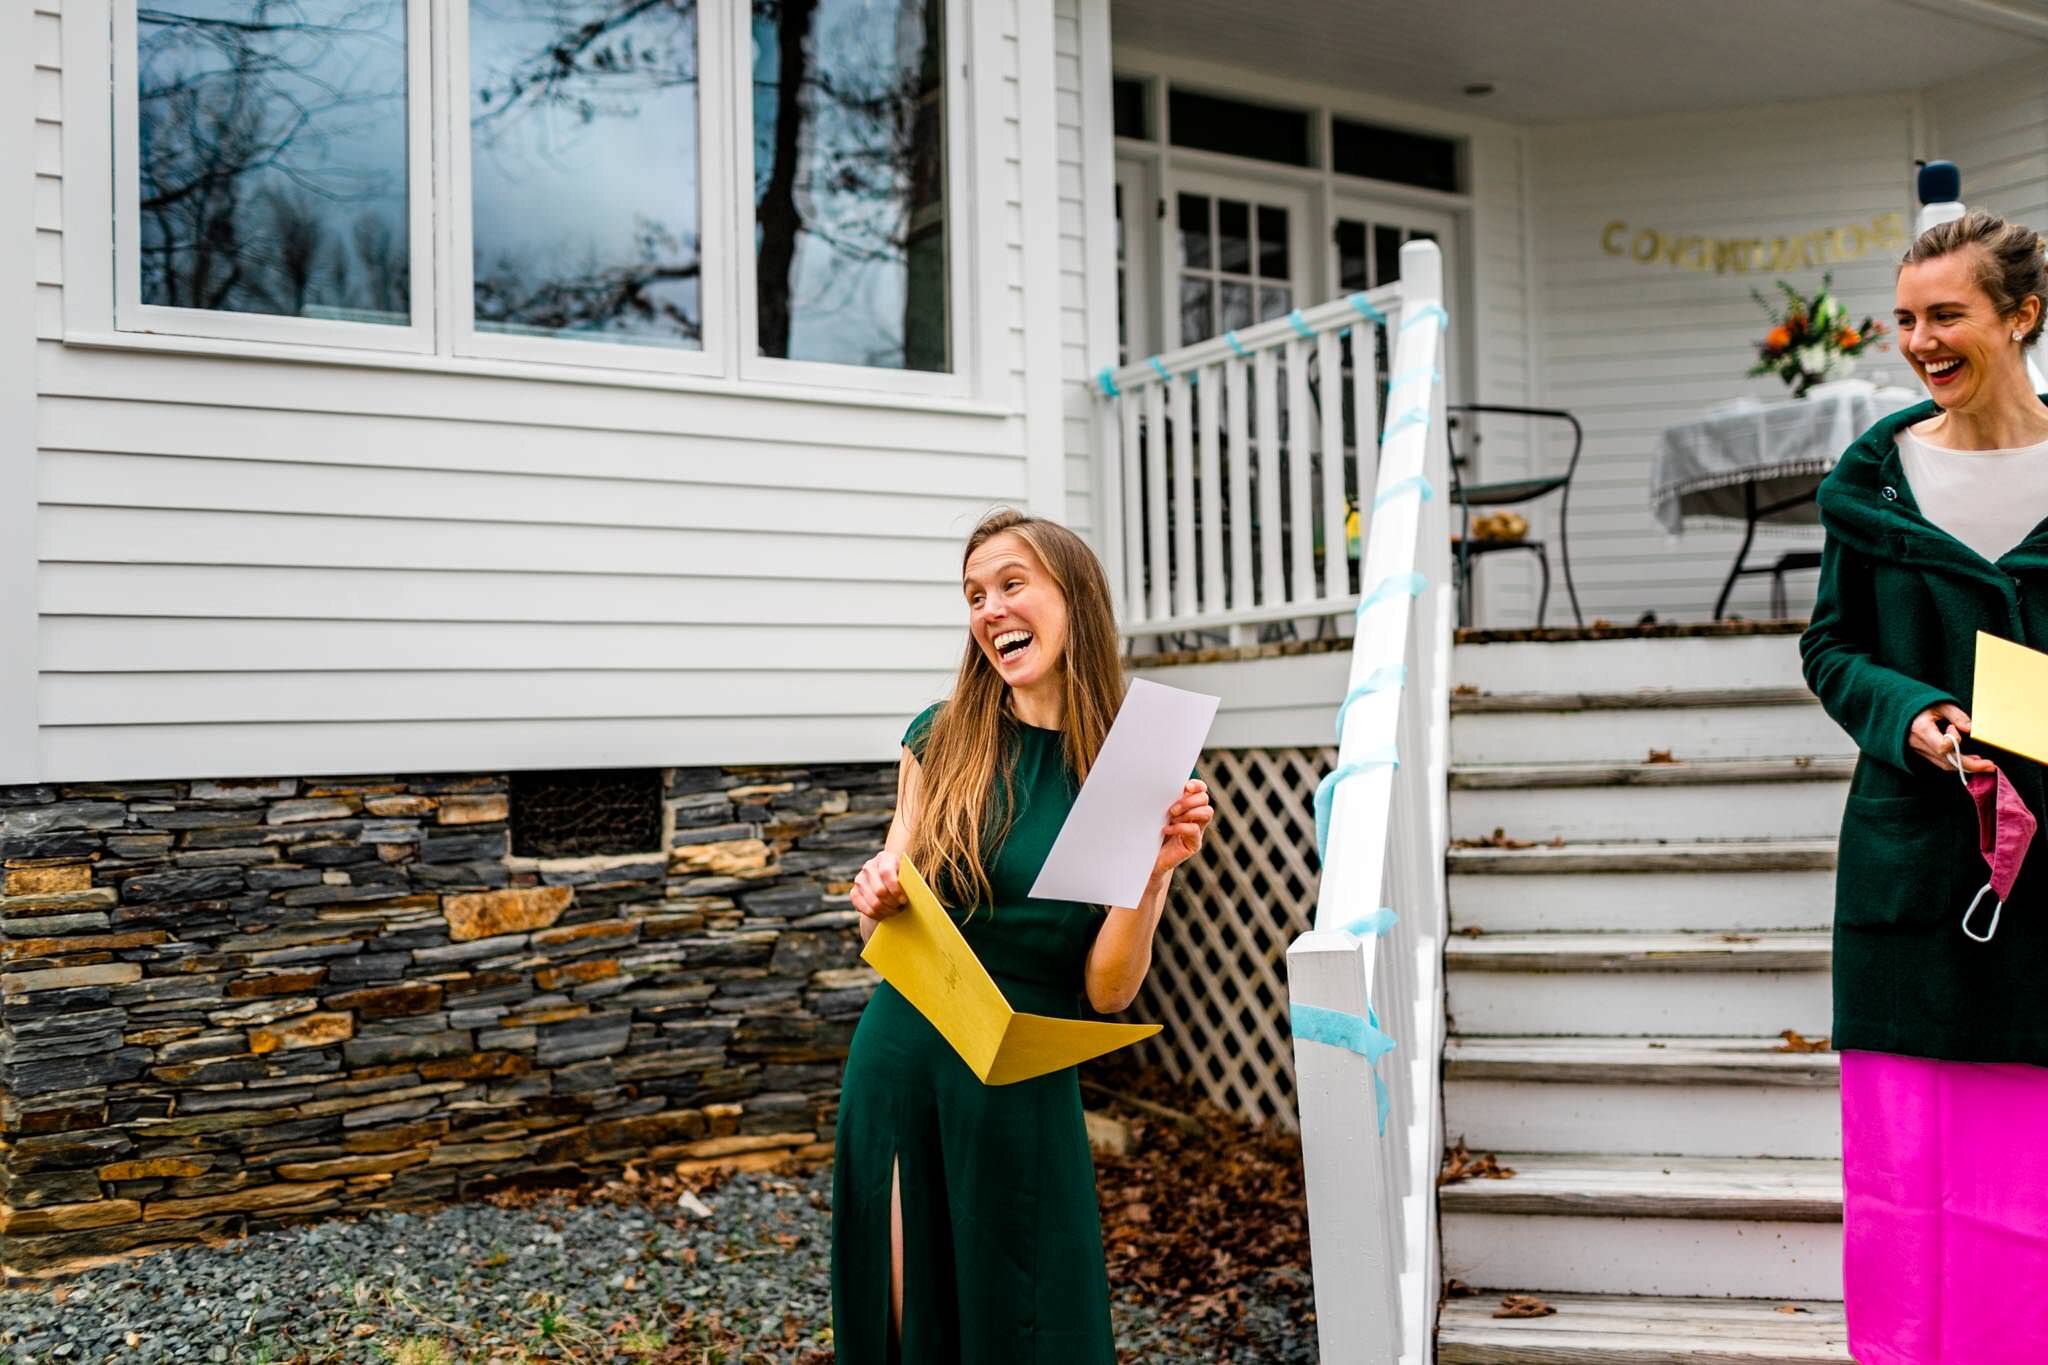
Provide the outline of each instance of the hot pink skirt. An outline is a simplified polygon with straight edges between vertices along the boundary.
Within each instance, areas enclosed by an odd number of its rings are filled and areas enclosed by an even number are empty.
[[[1859,1365],[2040,1365],[2048,1360],[2048,1067],[1947,1061],[1846,1050],[1841,1057],[1845,1206],[1845,1295],[1850,1351]]]

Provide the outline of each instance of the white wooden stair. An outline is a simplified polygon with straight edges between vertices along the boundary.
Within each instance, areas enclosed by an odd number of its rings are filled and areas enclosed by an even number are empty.
[[[1797,1050],[1829,1029],[1830,920],[1835,838],[1854,751],[1800,684],[1795,636],[1460,646],[1454,664],[1450,817],[1454,845],[1447,855],[1453,932],[1444,952],[1451,1039],[1444,1054],[1445,1133],[1517,1172],[1511,1179],[1458,1181],[1440,1190],[1445,1273],[1480,1292],[1445,1304],[1437,1336],[1440,1362],[1707,1362],[1723,1365],[1848,1361],[1840,1311],[1839,1066],[1833,1053]],[[1492,1317],[1504,1293],[1538,1293],[1558,1312],[1528,1320]]]

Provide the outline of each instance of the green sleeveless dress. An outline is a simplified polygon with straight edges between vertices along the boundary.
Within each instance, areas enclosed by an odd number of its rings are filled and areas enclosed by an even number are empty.
[[[834,1339],[839,1365],[1112,1365],[1115,1355],[1093,1165],[1084,1129],[1077,1072],[1071,1068],[1008,1086],[983,1086],[933,1027],[886,982],[868,1001],[851,1043],[838,1115],[835,1156],[832,1260]],[[944,887],[936,887],[974,951],[1017,1010],[1081,1018],[1084,963],[1103,914],[1080,903],[1033,900],[1027,894],[1077,794],[1058,732],[1007,721],[1004,741],[1017,799],[1016,818],[1002,842],[982,849],[995,901],[967,916]],[[891,1161],[899,1163],[904,1233],[904,1303],[900,1356],[889,1352]],[[921,760],[936,705],[913,720],[903,742]]]

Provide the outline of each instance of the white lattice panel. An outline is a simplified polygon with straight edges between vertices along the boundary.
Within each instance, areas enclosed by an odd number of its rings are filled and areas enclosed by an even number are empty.
[[[1147,1044],[1148,1058],[1231,1113],[1258,1123],[1274,1119],[1290,1130],[1296,1127],[1285,961],[1288,946],[1312,921],[1317,883],[1312,793],[1334,762],[1334,748],[1213,749],[1203,755],[1199,775],[1209,784],[1217,812],[1201,854],[1184,866],[1155,940],[1154,961],[1146,989],[1144,1017],[1165,1024],[1163,1033]]]

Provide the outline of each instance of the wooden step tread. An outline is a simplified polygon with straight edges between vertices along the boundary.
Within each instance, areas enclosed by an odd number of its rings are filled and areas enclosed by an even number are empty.
[[[1851,1365],[1842,1305],[1837,1302],[1666,1298],[1549,1293],[1539,1296],[1557,1311],[1548,1317],[1505,1320],[1491,1317],[1501,1300],[1495,1293],[1447,1301],[1439,1323],[1437,1358],[1441,1365]]]
[[[1444,1054],[1446,1080],[1645,1085],[1730,1084],[1748,1086],[1835,1088],[1839,1082],[1839,1055],[1832,1052],[1791,1052],[1782,1038],[1763,1038],[1495,1037],[1473,1036],[1449,1039]]]
[[[1465,1180],[1440,1188],[1440,1206],[1445,1214],[1465,1213],[1830,1223],[1841,1221],[1841,1169],[1839,1159],[1750,1157],[1751,1158],[1501,1153],[1496,1154],[1499,1165],[1516,1171],[1514,1178]]]
[[[1452,790],[1519,790],[1626,786],[1659,787],[1790,782],[1844,782],[1852,775],[1856,761],[1853,756],[1831,755],[1728,759],[1655,763],[1554,763],[1465,765],[1451,769],[1448,782]]]
[[[1519,972],[1538,971],[1606,972],[1809,972],[1830,970],[1832,934],[1818,931],[1775,931],[1752,933],[1633,934],[1629,933],[1562,933],[1451,935],[1446,941],[1445,958],[1447,970]]]
[[[1832,837],[1803,839],[1539,844],[1528,848],[1454,847],[1446,851],[1448,872],[1463,875],[1526,875],[1604,873],[1750,872],[1827,871],[1835,867],[1837,843]]]
[[[1502,692],[1452,693],[1449,706],[1453,715],[1526,712],[1564,712],[1719,707],[1819,705],[1812,692],[1802,685],[1703,688],[1659,687],[1617,691],[1551,692]]]

